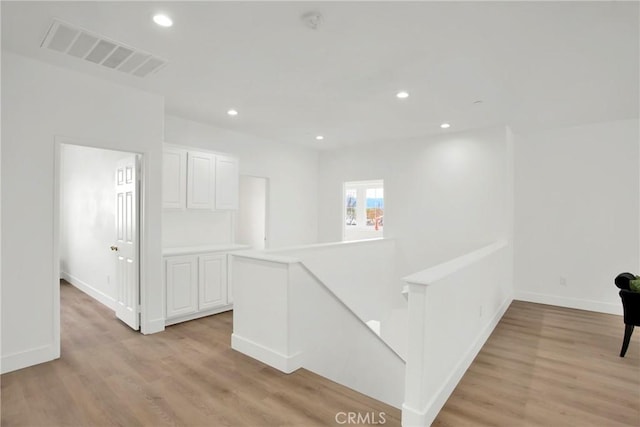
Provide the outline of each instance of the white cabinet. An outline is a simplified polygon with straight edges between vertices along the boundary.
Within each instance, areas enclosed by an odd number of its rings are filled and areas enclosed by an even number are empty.
[[[237,210],[239,197],[239,170],[238,161],[235,157],[216,155],[215,178],[215,208],[219,210]]]
[[[205,253],[165,257],[166,316],[166,325],[168,325],[232,309],[228,298],[227,261],[227,252],[219,253]]]
[[[204,310],[226,305],[227,301],[227,254],[209,254],[199,256],[199,276],[198,280],[199,286],[198,306],[199,310]]]
[[[187,155],[186,150],[172,147],[170,148],[165,148],[163,152],[163,185],[162,189],[163,199],[163,208],[172,209],[184,209],[186,205]]]
[[[180,256],[178,257],[171,257],[166,259],[165,281],[166,285],[166,318],[182,316],[194,313],[198,310],[198,284],[197,257],[193,256]]]
[[[215,155],[210,153],[189,151],[188,156],[187,181],[187,208],[192,209],[212,209],[215,207],[214,202],[215,193],[214,189],[215,169]]]
[[[187,149],[166,145],[163,151],[163,208],[167,209],[238,210],[239,167],[238,159],[232,156],[218,154],[211,152]]]
[[[231,256],[228,256],[228,260],[227,281],[227,298],[228,304],[233,304],[234,301],[233,296],[233,283],[231,263]]]

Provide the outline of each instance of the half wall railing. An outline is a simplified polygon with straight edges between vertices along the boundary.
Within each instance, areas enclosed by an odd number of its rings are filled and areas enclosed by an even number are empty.
[[[402,415],[402,425],[406,427],[429,426],[433,421],[512,301],[512,250],[506,241],[498,241],[475,251],[428,269],[406,277],[409,306],[408,336],[409,342],[405,378],[405,392]]]
[[[349,292],[343,291],[340,296],[299,259],[279,253],[257,253],[245,252],[232,255],[231,273],[234,298],[234,331],[232,337],[232,347],[273,367],[287,373],[304,368],[372,397],[399,408],[403,405],[405,362],[397,352],[367,325],[365,320],[345,301]],[[359,245],[353,245],[346,251],[342,250],[342,255],[353,255],[364,252]],[[382,257],[383,252],[370,250]],[[379,241],[382,246],[389,245]]]

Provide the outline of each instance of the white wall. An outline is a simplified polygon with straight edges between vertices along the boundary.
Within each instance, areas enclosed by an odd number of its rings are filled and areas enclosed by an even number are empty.
[[[116,214],[114,176],[116,162],[128,154],[122,152],[72,145],[63,145],[61,150],[60,189],[60,271],[63,278],[109,307],[115,309],[115,278],[116,270],[113,254],[109,248],[115,241],[114,228]]]
[[[389,347],[367,326],[334,297],[323,284],[313,277],[299,264],[291,264],[290,271],[289,314],[290,318],[290,348],[301,352],[301,366],[310,371],[400,409],[403,399],[405,361]]]
[[[249,245],[255,249],[261,250],[265,248],[266,226],[266,209],[268,180],[264,178],[241,175],[239,181],[239,206],[236,218],[235,231],[235,239],[237,243]]]
[[[168,143],[195,147],[237,155],[240,162],[240,174],[257,176],[269,178],[269,219],[268,232],[270,248],[317,242],[318,204],[316,191],[318,187],[318,152],[307,148],[281,144],[172,116],[167,116],[165,122],[165,141]]]
[[[384,238],[396,238],[398,253],[398,277],[421,270],[509,236],[509,155],[507,132],[503,127],[464,133],[448,133],[415,141],[373,145],[323,153],[320,157],[319,234],[321,242],[340,240],[343,217],[342,186],[345,181],[383,179],[385,203]]]
[[[79,143],[103,148],[141,152],[144,156],[144,173],[145,187],[143,191],[144,217],[143,241],[142,300],[145,310],[142,322],[143,331],[150,332],[164,328],[161,268],[161,172],[164,106],[162,97],[110,83],[3,51],[2,60],[2,236],[2,372],[9,371],[59,357],[59,314],[53,308],[59,292],[55,278],[58,274],[58,248],[54,246],[54,208],[56,201],[54,178],[55,141]]]
[[[233,238],[232,227],[232,217],[230,212],[218,212],[203,210],[163,210],[162,219],[162,237],[163,247],[167,248],[184,247],[232,243]]]
[[[627,120],[544,131],[516,136],[515,151],[515,277],[517,298],[551,304],[621,314],[621,305],[613,279],[620,272],[627,271],[640,274],[639,231],[639,120]],[[566,279],[566,285],[561,285],[561,278]]]
[[[332,244],[322,244],[283,249],[267,252],[270,254],[287,256],[301,261],[311,272],[364,322],[371,320],[383,321],[392,309],[399,308],[406,308],[406,301],[398,290],[404,282],[399,278],[393,276],[394,270],[393,266],[395,249],[395,241],[390,239],[370,239],[372,240],[355,241]]]
[[[311,245],[272,251],[268,251],[269,255],[286,256],[300,261],[329,290],[367,325],[377,324],[378,335],[401,357],[405,359],[407,344],[407,300],[401,295],[401,288],[404,283],[400,278],[395,276],[395,263],[396,246],[394,240],[378,238],[365,240]]]

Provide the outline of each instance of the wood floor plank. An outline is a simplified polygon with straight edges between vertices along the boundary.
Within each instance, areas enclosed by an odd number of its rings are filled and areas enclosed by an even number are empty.
[[[287,375],[231,349],[232,314],[225,313],[172,326],[162,333],[146,336],[132,331],[116,319],[112,312],[69,285],[62,284],[62,358],[54,361],[2,375],[1,426],[170,426],[289,427],[340,426],[335,417],[338,412],[384,414],[385,426],[399,426],[401,417],[398,410],[305,370]],[[564,308],[514,301],[434,422],[434,426],[469,427],[492,426],[517,427],[557,426],[640,427],[640,333],[636,331],[625,358],[618,357],[624,328],[621,317]]]
[[[516,426],[640,426],[640,336],[634,336],[625,359],[618,356],[621,344],[624,325],[620,316],[514,301],[452,394],[434,422],[433,426],[486,425],[511,427]]]
[[[389,426],[400,426],[399,410],[304,370],[287,375],[231,349],[232,313],[228,312],[168,327],[165,332],[146,336],[133,331],[116,319],[111,311],[64,282],[61,286],[61,359],[2,375],[1,426],[8,426],[200,426],[258,427],[277,426],[320,426],[335,425],[335,414],[341,411],[386,412]]]

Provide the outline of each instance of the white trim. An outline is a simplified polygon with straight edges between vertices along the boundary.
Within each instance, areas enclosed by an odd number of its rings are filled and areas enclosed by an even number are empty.
[[[139,300],[140,332],[145,335],[165,331],[164,318],[156,319],[147,319],[147,312],[151,311],[148,306],[148,289],[150,285],[147,280],[147,273],[148,253],[146,249],[148,245],[148,223],[146,220],[149,214],[147,199],[148,191],[148,181],[147,177],[148,169],[148,157],[143,153],[133,153],[138,155],[137,159],[139,167],[138,179],[140,180],[139,195],[139,213],[138,217],[139,243],[138,247],[139,253]],[[161,307],[165,306],[164,296],[165,292],[161,292]]]
[[[310,244],[286,247],[285,247],[263,251],[268,254],[275,254],[285,252],[311,250],[332,248],[336,247],[336,248],[355,245],[371,244],[394,241],[396,239],[381,237],[375,237],[377,238],[355,240],[334,242]]]
[[[481,332],[467,352],[452,371],[444,383],[432,399],[422,411],[420,411],[403,404],[402,409],[402,427],[427,426],[433,422],[451,394],[454,390],[493,331],[512,302],[512,297],[507,297],[490,321]]]
[[[2,374],[46,362],[59,358],[59,353],[54,344],[31,349],[3,356],[1,362],[1,372]]]
[[[571,298],[567,297],[516,290],[515,292],[514,299],[521,301],[544,304],[575,309],[618,315],[622,315],[623,313],[621,304],[608,303],[604,302],[577,298]]]
[[[230,256],[240,258],[252,260],[258,262],[275,263],[289,265],[287,264],[292,264],[301,263],[300,259],[294,257],[286,256],[272,255],[267,252],[251,250],[241,251],[229,253]]]
[[[1,146],[1,137],[0,139],[0,242],[3,242],[1,235],[2,223],[2,208],[1,183],[1,176],[2,178],[1,167],[2,162],[1,159],[1,155],[2,151]],[[1,248],[2,246],[0,243],[0,295],[2,294],[1,290],[5,288],[2,287],[2,252]],[[0,355],[2,354],[2,341],[0,338]],[[0,332],[2,329],[2,316],[0,316]],[[0,121],[0,136],[3,135],[1,130],[2,126],[1,119]],[[0,356],[0,373],[2,371],[2,361]],[[1,86],[0,89],[0,99],[2,99],[1,94]],[[2,81],[1,76],[1,69],[0,72],[0,81]],[[0,305],[0,312],[1,310],[1,303]]]
[[[158,319],[148,320],[148,321],[141,323],[141,333],[145,335],[161,332],[165,330],[165,318],[160,318]]]
[[[233,332],[231,343],[233,349],[262,362],[283,372],[288,374],[293,372],[302,367],[302,353],[298,352],[291,356],[282,354],[250,340],[239,336]]]
[[[382,186],[384,192],[384,179],[380,179],[356,181],[344,181],[342,184],[342,201],[340,218],[341,218],[340,224],[341,230],[341,242],[346,243],[356,241],[384,239],[383,228],[382,226],[380,236],[376,236],[377,231],[371,230],[364,226],[357,226],[353,229],[361,232],[371,231],[373,237],[350,240],[346,240],[347,234],[347,228],[345,223],[346,193],[347,187],[355,188],[358,194],[360,189],[366,189],[372,186]],[[363,210],[366,212],[366,202]],[[366,201],[366,194],[365,199]]]
[[[507,241],[503,239],[458,257],[405,277],[401,280],[412,284],[428,286],[433,283],[449,275],[481,260],[503,248],[507,247]]]
[[[110,309],[115,311],[116,306],[116,302],[114,298],[95,288],[87,283],[76,277],[70,274],[65,272],[60,272],[60,278],[65,280],[75,287],[96,300]]]
[[[346,194],[346,182],[342,182],[342,201],[340,209],[340,216],[339,214],[340,221],[341,237],[341,241],[345,242],[346,233],[344,232],[346,231],[345,226],[345,222]]]
[[[271,195],[271,178],[267,177],[263,177],[265,180],[265,233],[265,238],[264,249],[267,250],[270,248],[271,244],[270,245],[271,233],[270,227],[271,219],[271,203],[270,199]],[[235,233],[234,236],[235,239]]]
[[[140,313],[140,332],[144,334],[159,332],[164,330],[164,318],[159,324],[157,320],[147,320],[146,314],[147,310],[147,282],[146,275],[148,231],[146,229],[147,225],[147,204],[146,200],[147,186],[147,158],[144,153],[114,148],[109,144],[89,138],[77,138],[54,135],[53,218],[53,299],[52,303],[53,309],[53,346],[57,349],[56,358],[60,358],[60,288],[59,284],[60,274],[60,255],[59,251],[60,233],[60,199],[61,189],[60,176],[62,165],[62,158],[61,153],[63,144],[114,151],[136,155],[139,166],[140,191],[138,192],[140,212],[138,216],[139,244],[139,256],[138,267],[139,271]]]
[[[252,246],[239,244],[220,244],[216,245],[206,245],[187,247],[163,248],[162,253],[163,257],[175,256],[179,256],[191,254],[203,254],[221,252],[229,252],[243,250],[249,250]]]
[[[149,321],[147,317],[147,285],[146,274],[147,252],[145,249],[147,241],[147,233],[146,226],[147,208],[146,195],[148,182],[146,178],[147,168],[147,157],[141,153],[135,153],[136,175],[138,181],[136,192],[138,200],[137,207],[138,208],[136,229],[138,236],[137,247],[138,245],[138,308],[138,324],[140,333],[148,334],[150,329]]]
[[[59,358],[61,353],[60,298],[60,251],[59,247],[60,237],[60,216],[61,181],[60,177],[62,165],[62,143],[59,137],[54,137],[54,161],[53,192],[53,246],[52,250],[53,272],[52,313],[52,345],[55,356],[54,359]]]
[[[421,427],[429,425],[427,422],[427,416],[426,411],[420,411],[410,407],[404,403],[402,404],[401,421],[401,425],[404,427]]]
[[[164,324],[167,326],[208,316],[213,315],[232,310],[233,306],[231,303],[226,305],[222,306],[186,315],[171,318],[163,319]]]
[[[224,156],[228,156],[238,158],[237,155],[230,152],[225,152],[212,150],[196,146],[184,145],[179,143],[169,142],[164,141],[162,144],[163,149],[166,148],[170,148],[183,150],[190,151],[188,150],[202,152],[215,155]]]

